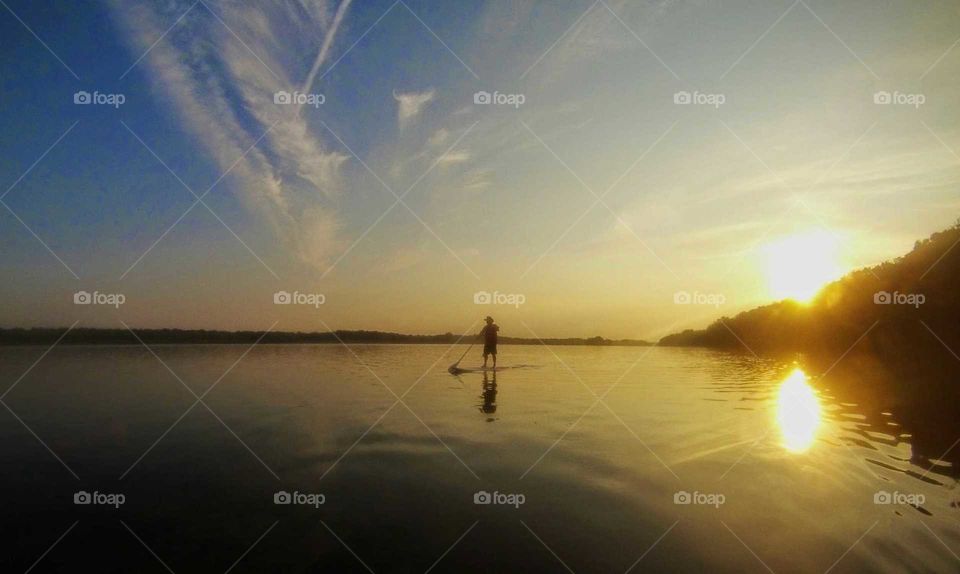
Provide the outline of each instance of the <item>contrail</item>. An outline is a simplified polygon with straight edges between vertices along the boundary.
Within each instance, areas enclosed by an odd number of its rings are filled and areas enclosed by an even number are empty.
[[[352,1],[353,0],[343,0],[337,10],[330,28],[326,34],[322,45],[304,84],[301,89],[301,93],[306,93],[311,88],[317,74],[322,64],[326,59],[330,48],[332,45],[339,27]]]

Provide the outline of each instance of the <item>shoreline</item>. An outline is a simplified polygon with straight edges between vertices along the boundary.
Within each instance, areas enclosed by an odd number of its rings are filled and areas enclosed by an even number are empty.
[[[389,332],[340,330],[329,332],[296,332],[234,331],[163,329],[111,329],[89,328],[70,329],[62,328],[25,328],[0,329],[0,346],[66,345],[79,346],[162,344],[206,345],[217,344],[347,344],[446,345],[471,344],[475,335],[457,335],[450,333],[427,335],[415,335]],[[595,346],[642,347],[656,346],[652,342],[628,339],[613,340],[600,337],[582,338],[528,338],[500,337],[500,345],[513,345]]]

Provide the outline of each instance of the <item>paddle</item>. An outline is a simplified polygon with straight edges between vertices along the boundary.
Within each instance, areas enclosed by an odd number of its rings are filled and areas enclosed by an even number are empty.
[[[458,366],[459,364],[474,345],[475,341],[470,344],[466,350],[456,362],[452,364],[448,367],[448,372],[455,375],[458,371]]]

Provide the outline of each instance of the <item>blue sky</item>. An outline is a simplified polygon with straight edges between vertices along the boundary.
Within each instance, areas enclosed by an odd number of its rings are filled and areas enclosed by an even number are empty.
[[[85,324],[225,328],[363,328],[429,332],[465,329],[475,317],[495,310],[519,335],[652,337],[772,300],[763,247],[785,237],[827,233],[837,241],[836,264],[846,270],[900,255],[917,239],[951,223],[957,218],[960,137],[957,112],[960,14],[943,2],[624,2],[231,2],[205,1],[41,3],[6,0],[0,12],[2,60],[0,191],[8,208],[0,210],[0,267],[8,275],[0,324],[11,326]],[[128,300],[120,310],[72,305],[75,291],[123,292]],[[271,295],[279,290],[324,293],[324,308],[276,307]],[[725,308],[673,305],[673,294],[682,291],[724,294]],[[524,306],[477,307],[472,298],[477,291],[524,294]],[[277,90],[324,95],[318,107],[279,105],[273,100]],[[125,97],[121,106],[74,104],[80,90]],[[477,91],[522,95],[523,105],[477,105]],[[922,105],[874,103],[880,92],[923,97]],[[675,103],[681,92],[724,100],[718,106]]]

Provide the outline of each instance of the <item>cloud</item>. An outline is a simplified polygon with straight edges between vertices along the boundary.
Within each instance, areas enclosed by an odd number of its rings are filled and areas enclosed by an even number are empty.
[[[322,64],[326,60],[338,30],[352,1],[353,0],[343,0],[338,8],[318,54],[308,75],[301,89],[302,92],[308,92],[312,87],[318,72]]]
[[[433,133],[428,141],[428,146],[435,147],[440,145],[447,141],[449,137],[449,132],[446,128],[442,128]]]
[[[452,151],[442,156],[437,162],[441,165],[450,165],[464,163],[470,160],[470,153],[466,151]]]
[[[271,224],[275,234],[294,247],[301,260],[323,269],[342,247],[336,202],[343,189],[339,168],[349,157],[328,147],[307,122],[312,107],[274,104],[273,94],[281,90],[308,92],[327,57],[352,0],[343,0],[335,11],[324,1],[276,5],[267,10],[238,3],[193,6],[189,0],[159,3],[113,0],[113,10],[136,56],[150,50],[139,66],[147,68],[147,75],[160,100],[171,102],[181,122],[223,173],[229,171],[245,207]],[[310,70],[305,70],[297,55],[315,53]],[[166,32],[172,22],[187,13],[178,24]]]
[[[494,170],[479,169],[470,171],[466,174],[462,185],[463,189],[470,191],[475,191],[485,189],[491,186],[492,182],[491,181],[494,174]]]
[[[424,107],[434,99],[435,95],[435,89],[430,89],[429,91],[423,92],[398,93],[394,90],[393,97],[398,103],[398,122],[401,129],[402,129],[418,116]]]

